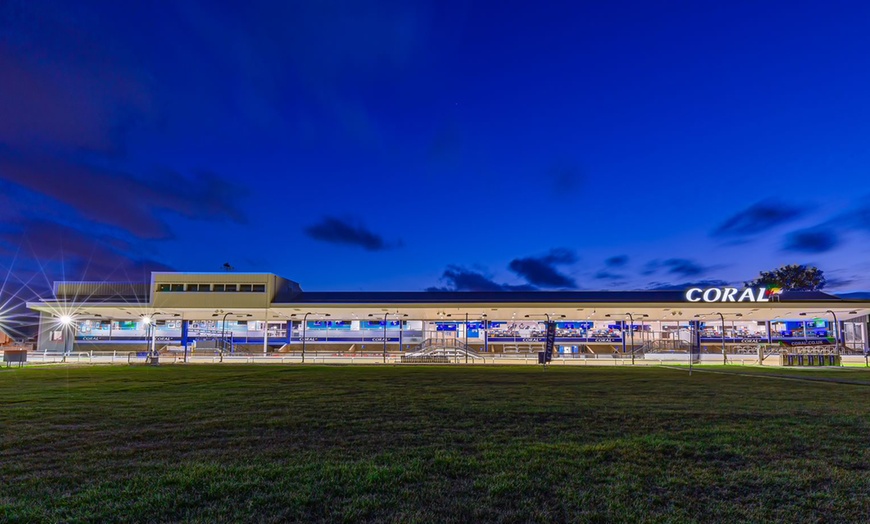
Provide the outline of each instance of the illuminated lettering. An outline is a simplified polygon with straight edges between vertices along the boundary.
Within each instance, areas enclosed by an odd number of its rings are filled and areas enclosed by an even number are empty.
[[[718,302],[722,296],[723,293],[721,289],[717,288],[707,288],[703,293],[702,297],[704,302]]]
[[[735,296],[738,291],[736,288],[725,288],[722,298],[722,302],[735,302]]]
[[[762,288],[757,289],[749,288],[741,290],[731,287],[723,288],[690,288],[685,293],[685,300],[689,302],[702,302],[706,303],[725,302],[769,302],[770,300],[766,289]]]
[[[692,302],[698,302],[702,299],[700,297],[696,298],[694,298],[695,294],[699,294],[703,291],[699,288],[690,288],[686,293],[685,297],[687,301]]]
[[[748,289],[744,289],[740,296],[737,300],[738,302],[751,301],[749,302],[754,301],[753,289],[746,288]]]

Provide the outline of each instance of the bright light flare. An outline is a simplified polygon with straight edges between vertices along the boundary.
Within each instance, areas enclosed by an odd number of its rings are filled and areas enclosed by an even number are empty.
[[[72,323],[72,317],[68,315],[64,315],[59,318],[59,320],[61,324],[66,326]]]

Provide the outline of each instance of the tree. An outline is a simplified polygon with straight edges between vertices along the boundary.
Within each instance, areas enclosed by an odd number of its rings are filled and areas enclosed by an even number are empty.
[[[780,267],[771,271],[762,271],[756,279],[744,284],[748,287],[764,287],[771,288],[778,287],[785,291],[791,290],[800,291],[811,291],[820,290],[824,288],[826,284],[826,280],[822,270],[812,266],[792,264]]]

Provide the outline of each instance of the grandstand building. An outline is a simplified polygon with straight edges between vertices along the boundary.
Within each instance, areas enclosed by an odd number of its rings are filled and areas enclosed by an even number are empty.
[[[708,353],[737,353],[751,350],[759,344],[824,348],[846,353],[867,353],[869,301],[847,300],[822,292],[780,292],[775,289],[698,288],[670,291],[381,292],[304,292],[299,284],[272,274],[252,273],[194,273],[154,272],[148,284],[105,282],[55,282],[53,295],[27,305],[40,314],[37,351],[65,353],[94,350],[158,351],[162,350],[254,354],[292,353],[302,348],[348,355],[377,351],[398,355],[430,347],[454,347],[473,354],[504,355],[537,353],[544,346],[547,320],[555,322],[555,352],[566,359],[597,355]]]

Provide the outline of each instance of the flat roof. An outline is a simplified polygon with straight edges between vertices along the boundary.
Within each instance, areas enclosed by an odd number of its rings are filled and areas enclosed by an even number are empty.
[[[540,303],[544,304],[569,303],[669,303],[691,304],[685,298],[685,290],[668,290],[664,291],[496,291],[492,292],[458,291],[390,292],[303,292],[284,302],[274,302],[275,307],[285,304],[333,304],[337,303],[358,304],[375,303],[416,304],[521,303],[525,304]],[[778,296],[779,302],[817,302],[822,301],[849,302],[834,295],[818,291],[787,291]]]
[[[330,315],[336,318],[364,318],[387,314],[401,314],[418,319],[458,318],[468,314],[470,319],[485,315],[492,320],[553,315],[573,320],[600,319],[631,314],[644,316],[650,320],[687,320],[721,313],[731,320],[763,320],[804,316],[825,316],[830,309],[842,320],[870,315],[870,300],[846,299],[821,291],[785,291],[760,302],[754,301],[761,289],[755,289],[753,300],[720,302],[688,301],[685,290],[644,290],[622,291],[593,290],[573,291],[306,291],[298,289],[279,290],[271,302],[265,300],[256,305],[236,298],[250,297],[249,292],[181,291],[152,291],[148,296],[105,296],[101,288],[115,288],[121,284],[89,282],[86,293],[53,297],[27,304],[28,308],[55,316],[74,315],[119,319],[132,319],[142,315],[162,315],[192,319],[210,319],[229,310],[238,317],[275,320],[298,319],[308,313],[312,315]],[[184,305],[166,305],[156,309],[151,300],[156,292],[189,298]],[[156,272],[152,275],[196,276],[218,275],[231,278],[234,272],[196,273]],[[275,275],[271,273],[239,273],[235,275]],[[67,287],[77,289],[76,283],[64,282]]]

